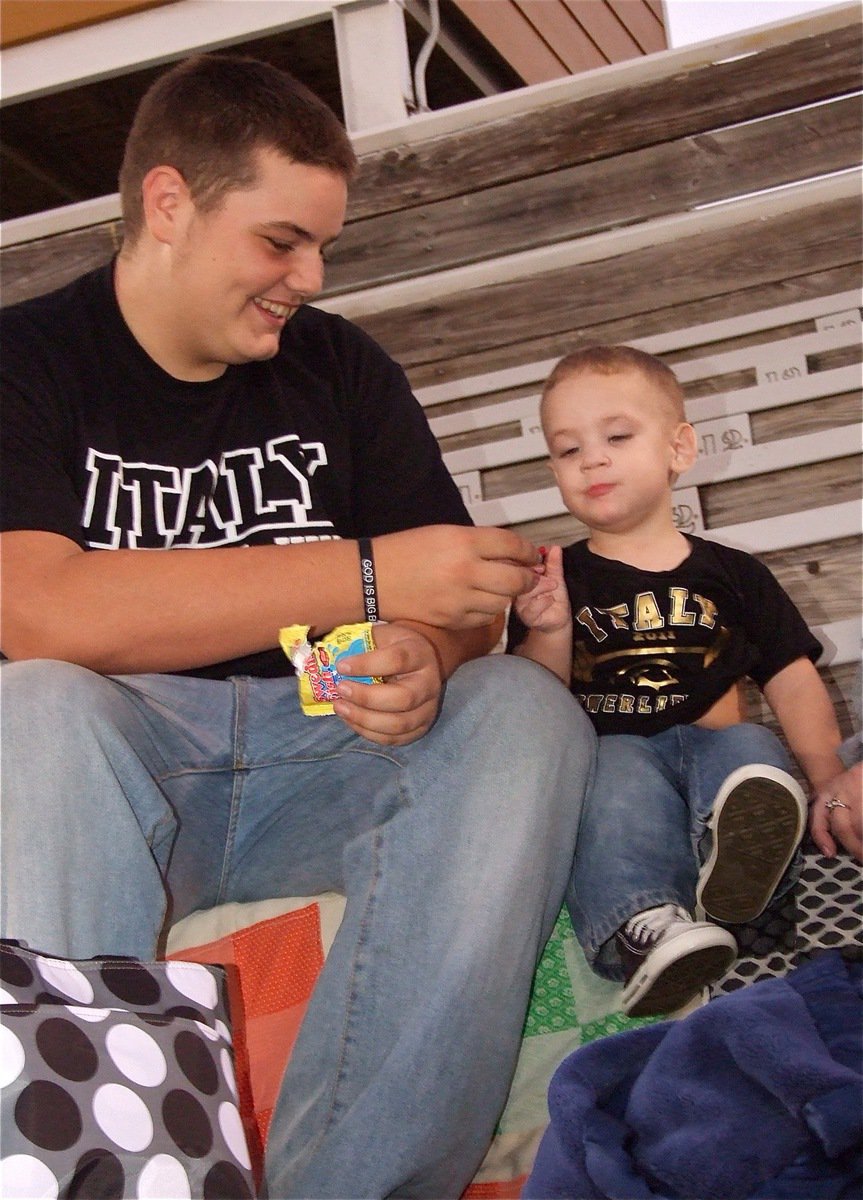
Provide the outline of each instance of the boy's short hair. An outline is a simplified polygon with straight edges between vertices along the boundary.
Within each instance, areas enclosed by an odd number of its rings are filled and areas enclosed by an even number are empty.
[[[216,210],[227,191],[254,186],[256,175],[255,151],[271,148],[298,163],[328,168],[349,180],[355,172],[357,159],[346,131],[332,110],[308,88],[286,72],[258,60],[237,55],[205,54],[188,58],[159,77],[142,97],[126,142],[119,183],[126,241],[133,244],[144,226],[142,188],[144,178],[153,167],[163,164],[175,167],[183,177],[200,212]]]
[[[670,402],[672,415],[676,421],[686,422],[683,390],[673,370],[659,358],[630,346],[594,344],[569,353],[556,364],[544,385],[542,395],[543,402],[553,389],[566,378],[588,372],[609,375],[632,371],[642,374],[661,390]]]

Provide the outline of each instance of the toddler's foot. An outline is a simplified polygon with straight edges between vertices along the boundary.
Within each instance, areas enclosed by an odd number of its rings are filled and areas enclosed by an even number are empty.
[[[753,920],[764,911],[791,861],[806,828],[807,804],[801,788],[787,772],[764,764],[753,764],[739,768],[727,777],[718,792],[708,826],[712,834],[712,848],[698,879],[696,898],[706,915],[727,924],[743,924]]]
[[[683,908],[670,903],[647,910],[632,917],[616,934],[616,943],[625,972],[625,984],[622,1001],[623,1011],[631,1016],[661,1015],[675,1012],[696,997],[702,989],[725,973],[737,956],[737,944],[730,932],[708,923],[695,922]]]

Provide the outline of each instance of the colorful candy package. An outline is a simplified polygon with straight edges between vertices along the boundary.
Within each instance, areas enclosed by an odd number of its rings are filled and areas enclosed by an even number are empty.
[[[333,702],[337,696],[337,687],[342,678],[338,671],[338,662],[344,657],[362,654],[373,649],[372,623],[365,622],[335,627],[328,635],[311,644],[308,639],[309,626],[297,625],[285,627],[279,631],[279,644],[294,666],[298,677],[298,691],[303,712],[310,716],[333,714]],[[366,684],[382,683],[383,679],[377,676],[348,676],[351,681]]]

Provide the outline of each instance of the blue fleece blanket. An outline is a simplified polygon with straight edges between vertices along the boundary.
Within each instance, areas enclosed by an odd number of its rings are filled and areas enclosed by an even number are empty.
[[[781,979],[764,980],[717,999],[683,1019],[635,1029],[582,1047],[562,1062],[549,1087],[550,1122],[522,1196],[534,1200],[603,1198],[689,1200],[842,1200],[860,1197],[863,1179],[863,1020],[861,963],[846,961],[838,951],[829,951]]]

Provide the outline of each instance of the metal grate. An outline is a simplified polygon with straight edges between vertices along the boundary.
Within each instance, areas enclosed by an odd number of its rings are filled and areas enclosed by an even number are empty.
[[[774,903],[752,924],[731,927],[740,947],[740,957],[712,989],[712,995],[728,993],[759,979],[782,976],[819,951],[855,945],[863,950],[863,869],[847,853],[830,860],[817,853],[805,853],[800,878],[792,892]]]

